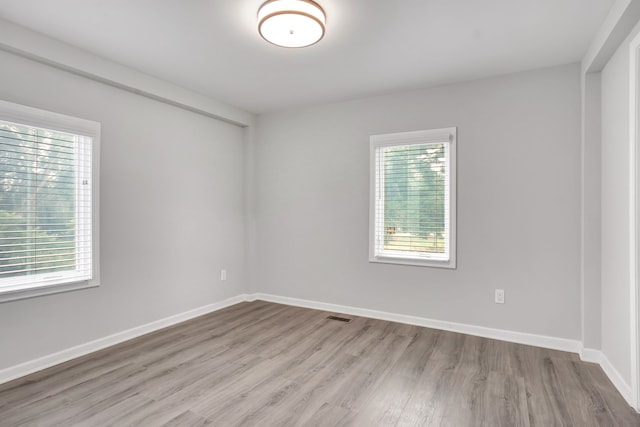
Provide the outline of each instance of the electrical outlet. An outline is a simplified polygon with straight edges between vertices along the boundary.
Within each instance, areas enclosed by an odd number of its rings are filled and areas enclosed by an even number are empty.
[[[495,289],[495,303],[500,304],[504,304],[505,302],[505,291],[502,289]]]
[[[220,280],[222,281],[226,281],[227,279],[227,271],[226,269],[222,269],[220,273]]]

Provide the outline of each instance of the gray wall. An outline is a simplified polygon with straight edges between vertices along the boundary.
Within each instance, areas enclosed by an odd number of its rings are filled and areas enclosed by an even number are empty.
[[[449,86],[260,116],[255,151],[255,213],[256,229],[252,289],[262,292],[470,324],[580,340],[580,72],[578,64]],[[373,134],[458,126],[458,270],[368,263],[368,137]],[[506,290],[506,305],[493,303],[494,287]]]
[[[583,90],[582,111],[582,226],[582,337],[583,345],[586,349],[601,350],[601,345],[601,190],[601,175],[600,171],[601,157],[601,73],[588,73],[582,75]]]
[[[0,51],[0,99],[102,122],[101,185],[101,287],[0,304],[0,369],[4,368],[156,320],[215,302],[244,292],[243,155],[243,132],[240,128],[176,108],[5,53]],[[229,281],[219,282],[221,266],[229,270]]]
[[[601,74],[602,92],[602,161],[601,165],[602,217],[602,351],[627,383],[631,385],[630,334],[630,320],[629,209],[629,64],[629,46],[631,38],[640,31],[639,24],[621,45],[605,67]]]

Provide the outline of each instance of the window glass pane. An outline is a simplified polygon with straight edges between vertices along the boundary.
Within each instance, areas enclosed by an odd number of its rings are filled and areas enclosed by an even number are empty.
[[[433,144],[409,145],[387,147],[383,149],[384,199],[384,250],[417,253],[447,254],[445,205],[447,201],[446,144]]]

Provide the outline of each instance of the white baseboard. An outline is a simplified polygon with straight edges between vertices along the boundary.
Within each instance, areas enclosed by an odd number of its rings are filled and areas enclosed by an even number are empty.
[[[582,347],[580,341],[562,338],[539,335],[472,325],[431,319],[415,316],[391,313],[387,312],[333,304],[267,294],[258,293],[250,296],[254,299],[333,312],[378,319],[444,330],[493,339],[569,352],[578,353]]]
[[[579,353],[580,359],[583,361],[592,363],[601,364],[602,358],[602,354],[600,350],[587,348],[582,348]]]
[[[595,363],[599,364],[607,376],[619,392],[630,406],[634,407],[632,399],[632,394],[631,387],[623,378],[617,370],[611,363],[607,357],[600,350],[584,348],[580,352],[580,357],[582,361]]]
[[[165,318],[104,337],[36,359],[4,369],[0,370],[0,384],[7,382],[88,354],[105,348],[184,321],[225,308],[250,299],[248,295],[242,294],[225,300]]]
[[[634,407],[633,403],[631,386],[626,382],[617,370],[611,363],[605,354],[601,353],[601,357],[600,366],[611,381],[630,406]]]

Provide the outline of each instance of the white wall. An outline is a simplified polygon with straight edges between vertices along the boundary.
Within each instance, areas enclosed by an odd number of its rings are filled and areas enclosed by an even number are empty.
[[[580,339],[580,70],[577,64],[443,87],[265,115],[259,118],[258,139],[255,147],[256,241],[252,289],[267,293],[563,338]],[[373,134],[458,126],[458,270],[368,263],[368,137]],[[493,288],[506,289],[506,305],[493,303]]]
[[[640,25],[637,25],[626,40],[621,45],[602,71],[602,161],[601,165],[602,183],[602,323],[602,351],[627,384],[631,384],[630,335],[630,309],[629,236],[629,116],[629,42],[640,30]]]
[[[0,99],[102,122],[101,185],[101,287],[0,304],[0,369],[4,368],[175,314],[207,305],[244,292],[243,155],[243,131],[238,127],[139,96],[0,51]],[[220,267],[226,267],[229,272],[229,281],[219,282]]]

